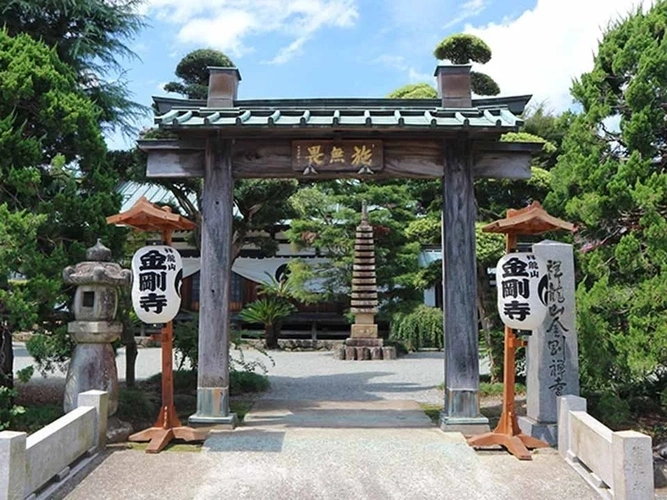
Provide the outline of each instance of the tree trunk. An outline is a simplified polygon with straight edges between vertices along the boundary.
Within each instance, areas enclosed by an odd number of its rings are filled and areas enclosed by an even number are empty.
[[[267,349],[276,349],[279,347],[278,342],[278,333],[279,329],[276,324],[266,324],[265,327],[265,343]]]
[[[477,263],[477,307],[487,350],[487,355],[489,362],[489,369],[491,382],[498,382],[496,362],[494,358],[494,344],[491,333],[493,328],[493,323],[488,306],[491,292],[485,267]]]
[[[4,387],[13,388],[13,351],[11,330],[4,325],[0,325],[0,387]]]
[[[138,353],[137,344],[133,337],[132,341],[125,344],[126,354],[126,374],[125,372],[126,387],[131,388],[135,386],[135,378],[136,361]]]

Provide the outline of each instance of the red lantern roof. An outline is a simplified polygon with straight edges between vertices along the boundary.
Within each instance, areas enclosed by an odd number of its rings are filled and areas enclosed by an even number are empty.
[[[546,232],[557,230],[566,230],[571,232],[575,230],[575,226],[571,223],[552,216],[547,213],[539,202],[535,201],[531,205],[522,209],[508,209],[506,218],[495,221],[483,227],[483,232],[523,235],[540,234]]]

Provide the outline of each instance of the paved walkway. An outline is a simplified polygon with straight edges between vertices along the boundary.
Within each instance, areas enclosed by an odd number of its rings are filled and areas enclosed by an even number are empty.
[[[231,432],[219,432],[209,437],[201,453],[167,451],[157,455],[128,450],[109,452],[100,465],[66,497],[73,500],[134,498],[139,499],[331,499],[551,499],[574,498],[584,500],[597,498],[581,478],[564,463],[554,450],[539,451],[531,462],[521,462],[502,452],[476,452],[469,448],[460,434],[443,432],[436,428],[420,409],[416,401],[441,400],[442,394],[435,388],[442,380],[442,353],[422,353],[393,361],[371,362],[343,362],[332,359],[330,353],[282,353],[275,354],[276,366],[270,369],[272,390],[255,404],[243,426]]]

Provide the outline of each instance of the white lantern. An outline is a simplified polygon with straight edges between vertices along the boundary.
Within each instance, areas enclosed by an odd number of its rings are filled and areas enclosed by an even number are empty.
[[[172,320],[180,310],[181,301],[182,260],[180,254],[170,246],[144,246],[134,254],[132,261],[133,282],[132,287],[132,299],[133,307],[140,320],[146,323],[166,323]]]
[[[548,276],[545,262],[533,254],[524,252],[507,254],[498,261],[496,275],[498,297],[497,301],[500,318],[506,326],[519,330],[534,330],[544,321],[548,311],[547,302]]]

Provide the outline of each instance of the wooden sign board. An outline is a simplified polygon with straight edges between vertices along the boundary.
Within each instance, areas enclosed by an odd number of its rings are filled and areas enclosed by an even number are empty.
[[[305,174],[316,174],[320,172],[355,172],[361,174],[372,174],[383,169],[383,144],[381,140],[294,140],[292,144],[292,162],[293,170],[299,171]]]

